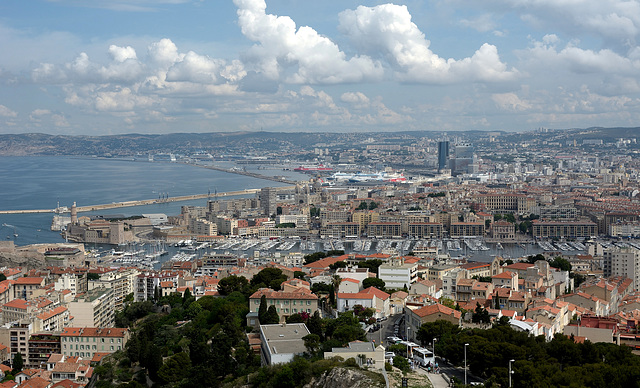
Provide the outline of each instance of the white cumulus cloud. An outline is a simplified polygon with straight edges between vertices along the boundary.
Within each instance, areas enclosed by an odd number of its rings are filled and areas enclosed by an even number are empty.
[[[234,4],[238,7],[238,22],[244,35],[249,39],[257,43],[247,52],[247,60],[256,64],[257,70],[271,79],[281,79],[289,83],[328,83],[357,82],[365,80],[380,79],[384,73],[381,64],[366,56],[354,56],[350,58],[330,39],[317,33],[313,28],[306,26],[297,28],[296,24],[290,17],[266,14],[266,4],[264,0],[234,0]]]
[[[434,83],[455,83],[467,81],[501,81],[513,79],[518,75],[516,70],[508,68],[500,59],[495,46],[485,43],[470,57],[459,60],[442,58],[430,50],[430,42],[413,22],[407,7],[393,4],[384,4],[373,7],[360,6],[356,9],[343,11],[339,16],[339,29],[348,36],[355,46],[372,56],[383,56],[395,69],[399,80]]]

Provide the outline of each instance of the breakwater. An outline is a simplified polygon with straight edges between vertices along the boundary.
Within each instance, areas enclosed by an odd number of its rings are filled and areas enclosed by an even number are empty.
[[[260,189],[244,189],[246,190],[241,190],[225,192],[219,192],[214,195],[210,193],[206,194],[200,194],[180,196],[155,199],[137,200],[85,206],[77,206],[78,213],[128,207],[140,206],[153,204],[186,201],[201,199],[245,195],[251,195],[260,191]],[[53,213],[56,209],[30,209],[28,210],[0,210],[0,214],[24,214],[47,213]],[[294,186],[288,186],[284,187],[278,187],[278,189],[291,189],[296,187]]]

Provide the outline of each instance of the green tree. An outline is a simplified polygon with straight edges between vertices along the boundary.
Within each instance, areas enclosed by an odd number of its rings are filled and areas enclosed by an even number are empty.
[[[13,360],[12,364],[13,368],[12,370],[12,374],[15,375],[21,371],[23,371],[22,370],[24,366],[24,361],[21,353],[17,352],[14,357]]]
[[[571,271],[572,266],[571,265],[568,260],[560,256],[557,256],[548,263],[552,267],[557,268],[563,271]]]
[[[307,321],[307,327],[310,333],[318,335],[321,339],[323,336],[322,323],[322,319],[320,316],[319,312],[316,310],[313,315],[311,315]]]
[[[180,352],[167,359],[158,371],[158,376],[164,383],[174,383],[186,378],[190,375],[192,365],[188,354],[184,352]]]
[[[367,201],[362,201],[356,209],[357,210],[367,210],[368,206],[366,202]]]
[[[281,269],[276,268],[265,268],[252,277],[250,284],[254,286],[259,287],[269,287],[275,290],[279,290],[281,283],[287,280],[287,276],[283,274]]]
[[[380,290],[384,291],[385,289],[385,283],[382,279],[369,277],[363,280],[363,286],[365,289],[370,287],[374,287]]]
[[[475,323],[489,323],[490,321],[490,317],[488,311],[484,308],[483,308],[477,301],[475,310],[472,317],[472,322]]]
[[[218,284],[218,289],[221,295],[228,295],[235,291],[244,292],[249,283],[247,279],[243,276],[231,275],[220,280]]]
[[[294,278],[304,280],[306,276],[306,273],[302,271],[295,271],[294,274]]]
[[[310,354],[313,354],[319,349],[320,345],[320,336],[317,335],[312,333],[305,336],[302,339],[307,350]]]
[[[372,202],[369,203],[369,207],[368,208],[369,210],[373,210],[377,208],[378,208],[378,204],[377,203],[372,201]]]
[[[401,356],[397,356],[393,358],[393,363],[395,367],[396,367],[405,373],[410,371],[410,366],[408,361],[405,357]]]
[[[264,323],[261,320],[261,324],[274,324],[278,324],[280,321],[280,319],[275,306],[271,305],[267,310],[267,312],[264,317]]]
[[[265,324],[267,322],[265,321],[268,308],[265,295],[262,295],[261,298],[258,313],[258,318],[261,324]]]

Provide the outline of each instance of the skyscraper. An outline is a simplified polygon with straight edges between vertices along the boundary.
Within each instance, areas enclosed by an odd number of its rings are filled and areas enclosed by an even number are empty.
[[[439,141],[438,144],[438,170],[444,170],[442,169],[448,168],[449,150],[449,141]]]
[[[259,195],[260,205],[266,215],[269,216],[276,214],[277,210],[277,188],[271,187],[265,187],[267,188],[262,188]]]

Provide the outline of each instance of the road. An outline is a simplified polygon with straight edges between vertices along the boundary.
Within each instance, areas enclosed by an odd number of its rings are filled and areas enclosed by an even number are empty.
[[[464,368],[460,367],[456,367],[452,365],[445,361],[438,360],[441,372],[445,374],[451,378],[454,377],[460,381],[464,383]],[[483,380],[475,376],[469,371],[467,375],[468,384],[476,383],[482,383]]]
[[[385,347],[388,347],[389,345],[385,339],[390,336],[394,336],[394,323],[402,318],[403,314],[397,314],[399,315],[390,316],[387,320],[381,321],[381,328],[373,333],[367,333],[367,340],[375,342],[376,346],[382,342]]]

